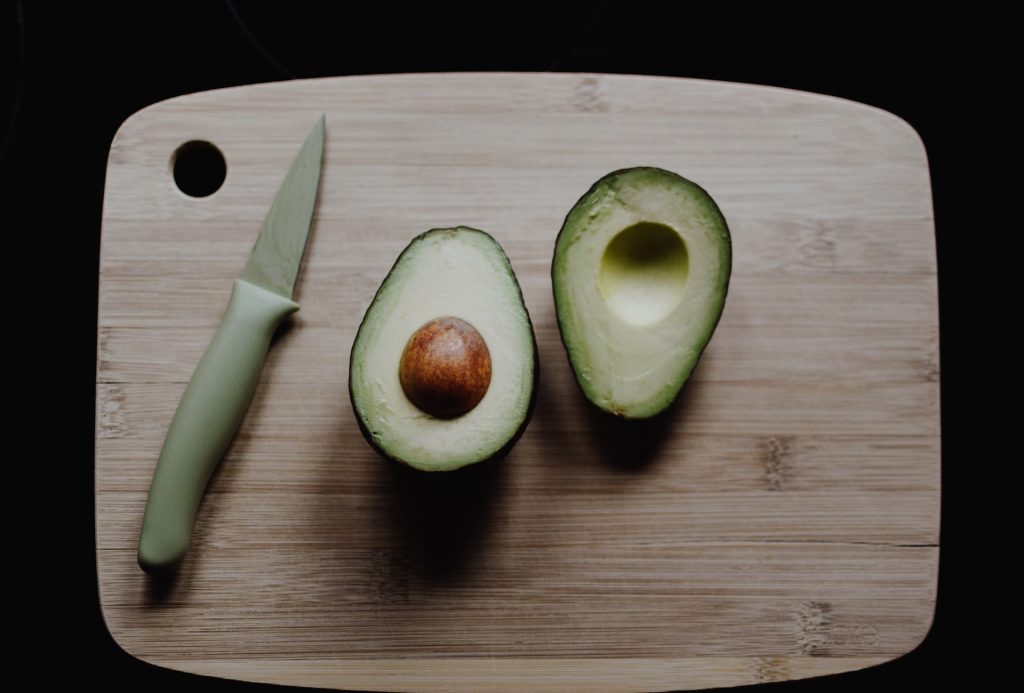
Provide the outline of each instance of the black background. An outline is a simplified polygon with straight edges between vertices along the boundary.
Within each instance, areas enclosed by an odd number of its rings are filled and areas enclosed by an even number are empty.
[[[96,589],[93,525],[93,439],[98,249],[106,156],[114,132],[131,113],[165,98],[213,88],[301,77],[425,71],[578,71],[670,75],[767,84],[845,97],[889,110],[914,125],[925,143],[931,166],[940,274],[943,462],[943,525],[938,607],[932,632],[918,650],[890,664],[843,676],[765,687],[769,690],[862,690],[891,684],[933,686],[949,683],[967,668],[975,685],[995,675],[995,657],[981,657],[1000,636],[982,622],[1002,609],[991,591],[1001,569],[973,538],[1003,524],[1011,513],[992,501],[974,505],[1002,483],[999,471],[980,473],[980,465],[1012,466],[1020,450],[999,454],[987,433],[995,424],[983,411],[990,399],[977,385],[1011,387],[999,367],[998,343],[1011,335],[995,318],[1015,276],[995,269],[1021,231],[1012,211],[1020,187],[1021,75],[1008,66],[1023,51],[1019,3],[671,3],[622,2],[480,3],[473,5],[315,2],[43,3],[0,2],[0,229],[3,233],[9,366],[15,385],[7,422],[18,460],[9,466],[11,506],[21,508],[8,535],[11,602],[30,611],[12,635],[27,657],[13,662],[28,671],[28,655],[44,654],[46,663],[30,670],[40,682],[141,686],[169,684],[199,691],[269,689],[165,671],[131,659],[114,644],[102,623]]]

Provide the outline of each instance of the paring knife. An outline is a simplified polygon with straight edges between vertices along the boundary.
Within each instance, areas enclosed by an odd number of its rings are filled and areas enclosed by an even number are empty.
[[[190,380],[172,420],[152,480],[139,541],[138,563],[145,572],[157,575],[175,569],[188,549],[199,503],[210,478],[239,427],[256,386],[275,330],[284,318],[300,308],[291,298],[307,241],[319,185],[324,139],[324,116],[321,116],[299,151],[274,200],[244,270],[236,280],[225,316]]]

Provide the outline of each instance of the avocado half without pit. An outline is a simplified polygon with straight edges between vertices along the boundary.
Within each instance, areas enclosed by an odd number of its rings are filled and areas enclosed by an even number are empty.
[[[616,171],[597,181],[570,211],[557,238],[552,267],[552,282],[559,328],[574,375],[585,396],[603,411],[626,418],[648,418],[661,412],[672,403],[691,374],[718,323],[724,307],[731,271],[731,237],[726,222],[716,203],[700,186],[676,174],[659,168],[643,167]]]
[[[486,232],[466,227],[430,230],[414,239],[399,257],[366,312],[355,339],[350,360],[349,389],[356,418],[367,441],[384,456],[424,471],[448,471],[504,455],[521,435],[532,413],[538,371],[536,341],[516,276],[501,246]]]

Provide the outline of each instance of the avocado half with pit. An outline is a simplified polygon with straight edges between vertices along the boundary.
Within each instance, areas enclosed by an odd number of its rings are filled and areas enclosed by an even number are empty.
[[[560,332],[574,375],[585,396],[601,410],[627,418],[648,418],[661,412],[674,401],[710,340],[723,311],[731,272],[731,237],[726,221],[715,202],[700,186],[674,173],[656,168],[642,167],[616,171],[597,181],[570,211],[557,238],[552,267],[552,283]]]
[[[502,456],[510,450],[527,425],[532,412],[538,368],[535,337],[515,274],[501,246],[486,232],[466,227],[430,230],[414,239],[399,257],[366,312],[355,339],[350,357],[349,392],[358,423],[368,442],[382,455],[423,471],[447,471]]]

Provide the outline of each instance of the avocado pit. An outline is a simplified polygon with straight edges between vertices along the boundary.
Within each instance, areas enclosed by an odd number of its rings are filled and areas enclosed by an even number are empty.
[[[420,327],[408,341],[401,357],[399,368],[399,377],[402,389],[410,401],[422,411],[437,418],[450,419],[464,415],[477,406],[487,392],[491,379],[491,358],[486,344],[479,332],[467,322],[456,317],[444,317],[431,320]]]

